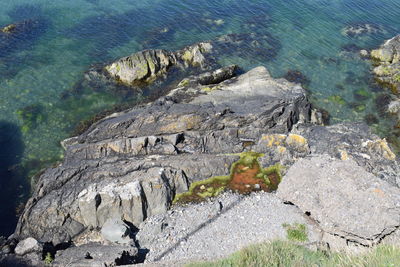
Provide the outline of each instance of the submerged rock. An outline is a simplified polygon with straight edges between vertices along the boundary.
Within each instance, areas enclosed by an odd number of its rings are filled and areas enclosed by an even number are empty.
[[[6,57],[11,55],[11,53],[21,48],[27,48],[31,46],[33,41],[39,38],[47,29],[47,21],[40,19],[35,19],[33,20],[26,20],[19,22],[7,25],[0,29],[0,57]]]
[[[382,26],[376,24],[370,23],[354,23],[347,26],[342,29],[342,34],[346,36],[353,37],[359,37],[367,35],[376,34],[385,32]]]
[[[299,83],[303,85],[304,86],[308,86],[310,83],[310,81],[304,74],[297,70],[288,70],[284,78],[291,82]]]
[[[17,28],[17,25],[15,24],[10,24],[6,26],[4,26],[4,27],[0,29],[1,32],[6,33],[10,33],[14,32]]]

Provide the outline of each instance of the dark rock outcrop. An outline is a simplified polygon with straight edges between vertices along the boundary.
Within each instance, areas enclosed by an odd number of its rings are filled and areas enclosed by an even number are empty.
[[[214,176],[228,174],[230,165],[239,158],[231,153],[238,153],[251,149],[247,144],[256,143],[267,133],[279,133],[284,134],[291,130],[294,124],[300,121],[306,122],[310,120],[311,107],[301,86],[282,79],[273,79],[265,68],[258,67],[236,78],[229,79],[218,84],[181,87],[172,91],[170,95],[150,104],[113,115],[95,124],[80,136],[65,141],[66,152],[64,162],[58,166],[47,170],[40,178],[32,197],[28,202],[18,224],[15,234],[19,239],[31,236],[42,242],[51,242],[56,245],[90,235],[93,229],[100,229],[108,218],[119,218],[136,226],[149,216],[165,212],[169,207],[175,194],[183,192],[188,189],[188,183]],[[188,91],[186,99],[180,91]]]

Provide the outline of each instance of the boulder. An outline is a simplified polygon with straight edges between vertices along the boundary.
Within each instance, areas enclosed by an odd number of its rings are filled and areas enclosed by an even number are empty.
[[[133,240],[129,237],[131,232],[129,226],[120,219],[110,218],[104,224],[101,230],[102,237],[106,240],[113,243],[122,244],[132,244]]]
[[[371,58],[375,61],[377,65],[373,71],[377,80],[385,85],[387,85],[396,93],[400,93],[400,35],[399,35],[387,41],[377,49],[371,51]]]
[[[166,75],[171,67],[176,66],[186,66],[205,67],[206,61],[205,54],[210,52],[212,48],[211,43],[200,43],[186,47],[184,49],[174,52],[156,49],[157,50],[146,50],[138,52],[127,57],[122,58],[106,66],[105,69],[110,76],[119,82],[128,85],[138,85],[151,83],[158,78]]]
[[[29,237],[19,242],[15,248],[15,254],[22,256],[31,253],[39,253],[42,251],[43,247],[37,240],[31,237]]]
[[[128,85],[143,82],[149,82],[166,73],[171,66],[176,63],[176,59],[173,53],[165,50],[146,50],[134,54],[130,56],[122,58],[115,62],[105,67],[109,74],[117,80]]]
[[[280,185],[277,192],[278,197],[294,204],[316,221],[325,232],[341,237],[351,242],[355,242],[366,246],[370,246],[378,243],[384,238],[395,231],[400,225],[400,189],[366,171],[351,159],[335,159],[325,155],[316,155],[297,161],[288,171]]]

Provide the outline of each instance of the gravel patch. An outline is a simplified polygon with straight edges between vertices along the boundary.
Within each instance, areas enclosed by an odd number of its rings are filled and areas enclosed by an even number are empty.
[[[286,239],[286,231],[281,224],[290,224],[295,223],[306,224],[310,243],[319,240],[319,231],[305,215],[295,206],[285,204],[272,193],[259,192],[245,196],[232,193],[226,193],[202,203],[173,207],[168,213],[151,217],[140,225],[140,230],[136,237],[142,248],[150,249],[145,262],[176,261],[214,260],[228,255],[242,248],[252,244],[278,239]]]

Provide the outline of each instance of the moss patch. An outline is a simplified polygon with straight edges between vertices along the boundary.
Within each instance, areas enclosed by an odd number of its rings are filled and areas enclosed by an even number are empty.
[[[239,154],[240,159],[231,166],[230,176],[217,176],[201,181],[196,182],[191,185],[188,192],[176,195],[173,202],[178,203],[199,202],[209,197],[213,197],[228,189],[243,194],[248,194],[254,191],[263,191],[270,192],[276,190],[282,178],[281,175],[281,165],[276,165],[263,169],[258,162],[258,158],[263,156],[263,154],[252,152],[244,152]]]

